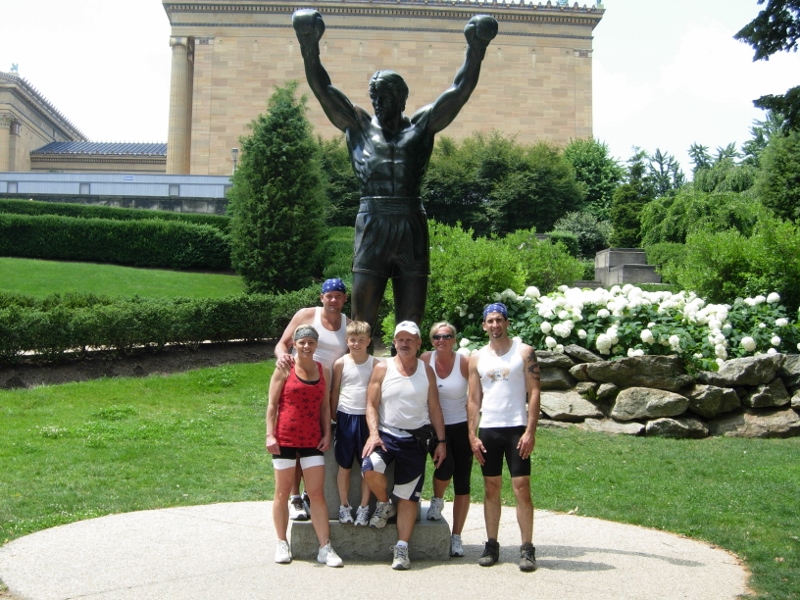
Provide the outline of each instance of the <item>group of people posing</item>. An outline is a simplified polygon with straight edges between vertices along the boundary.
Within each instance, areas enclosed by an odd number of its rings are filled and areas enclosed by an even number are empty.
[[[419,326],[410,320],[399,323],[394,330],[395,357],[377,360],[368,353],[372,333],[367,323],[351,320],[341,313],[348,294],[341,279],[329,279],[322,285],[321,307],[305,308],[296,313],[276,346],[277,365],[270,382],[266,424],[266,447],[273,457],[275,476],[273,518],[278,538],[274,561],[287,564],[293,559],[287,536],[290,518],[310,518],[319,541],[318,562],[339,568],[344,563],[330,544],[330,528],[324,492],[324,452],[333,446],[338,467],[339,523],[382,528],[396,515],[398,539],[394,547],[393,570],[410,569],[409,546],[417,516],[428,455],[435,465],[432,498],[425,518],[441,520],[445,493],[452,480],[454,493],[450,556],[465,556],[461,536],[470,506],[470,480],[473,458],[480,464],[485,484],[484,511],[487,540],[478,563],[489,567],[500,560],[499,534],[503,461],[509,466],[520,534],[519,569],[527,572],[536,570],[535,550],[532,543],[534,511],[530,487],[531,461],[540,407],[540,371],[533,348],[508,336],[508,312],[501,302],[484,308],[482,324],[490,343],[469,357],[456,352],[457,332],[452,323],[435,323],[430,332],[431,350],[419,356],[423,343]],[[359,504],[353,511],[348,498],[352,465],[360,464],[362,483]],[[386,468],[394,463],[394,488],[388,490]],[[369,506],[372,495],[377,500],[371,517]],[[299,493],[301,476],[305,493]]]

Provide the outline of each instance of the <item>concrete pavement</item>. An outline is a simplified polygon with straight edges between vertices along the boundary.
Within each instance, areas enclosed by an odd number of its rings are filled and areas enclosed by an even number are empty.
[[[103,517],[49,529],[16,540],[0,548],[0,578],[15,597],[24,600],[180,600],[317,599],[406,598],[510,599],[521,598],[570,600],[673,599],[733,600],[747,592],[747,570],[729,553],[708,544],[667,533],[590,518],[536,511],[534,540],[539,568],[535,573],[521,573],[517,566],[519,538],[514,509],[503,507],[500,536],[501,562],[490,569],[476,565],[485,540],[482,506],[473,504],[463,535],[467,556],[444,562],[413,562],[411,571],[397,572],[390,569],[391,553],[389,548],[373,562],[346,562],[344,569],[331,569],[316,563],[314,556],[297,556],[289,566],[273,563],[275,537],[270,502],[242,502],[146,511]],[[451,503],[446,504],[445,518],[451,521]]]

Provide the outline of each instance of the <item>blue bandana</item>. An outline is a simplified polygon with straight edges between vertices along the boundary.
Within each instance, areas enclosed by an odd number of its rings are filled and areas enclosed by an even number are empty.
[[[322,293],[335,292],[341,292],[346,294],[346,287],[342,280],[338,278],[332,278],[325,281],[322,286]]]
[[[505,319],[508,319],[508,314],[506,306],[502,303],[497,302],[486,306],[483,311],[483,320],[485,321],[488,314],[493,312],[501,314]]]

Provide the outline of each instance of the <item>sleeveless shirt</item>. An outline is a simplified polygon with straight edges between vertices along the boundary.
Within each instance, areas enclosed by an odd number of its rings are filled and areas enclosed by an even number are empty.
[[[527,398],[525,382],[524,362],[518,351],[519,341],[514,340],[508,352],[501,357],[490,353],[488,344],[480,350],[477,368],[483,391],[480,428],[493,428],[523,426],[527,425]]]
[[[467,421],[467,394],[468,382],[462,373],[460,365],[461,356],[457,354],[451,373],[445,378],[440,378],[435,368],[436,352],[434,349],[430,356],[430,365],[436,376],[440,403],[445,425],[459,424]]]
[[[351,355],[347,354],[343,358],[343,364],[338,405],[337,410],[349,415],[366,415],[367,390],[374,364],[374,356],[369,355],[366,361],[360,365],[355,363]]]
[[[395,360],[390,358],[386,361],[387,369],[382,385],[379,412],[379,429],[396,437],[410,437],[408,430],[416,429],[430,423],[428,407],[428,388],[429,384],[424,363],[418,359],[415,373],[407,378],[399,373],[395,364]]]
[[[325,328],[322,323],[321,318],[323,307],[315,307],[315,314],[313,324],[319,335],[317,348],[314,354],[314,359],[330,369],[332,371],[334,362],[347,352],[346,337],[346,317],[342,315],[340,328],[336,331],[332,331]]]
[[[326,386],[324,378],[322,364],[316,362],[320,378],[315,382],[311,383],[303,381],[297,376],[293,365],[289,375],[284,384],[279,401],[275,436],[280,446],[299,448],[315,448],[320,442],[322,438],[321,415],[321,405],[325,394]]]

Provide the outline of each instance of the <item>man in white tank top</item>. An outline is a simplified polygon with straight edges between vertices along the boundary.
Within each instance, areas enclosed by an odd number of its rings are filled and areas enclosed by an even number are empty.
[[[395,329],[394,342],[397,352],[396,356],[376,364],[368,386],[367,419],[370,435],[363,452],[362,473],[378,502],[369,526],[383,528],[388,519],[397,514],[398,541],[394,548],[393,570],[404,570],[410,567],[408,544],[415,525],[428,451],[420,445],[412,431],[428,425],[432,426],[437,444],[432,457],[437,468],[446,457],[446,443],[444,422],[439,402],[435,375],[431,367],[416,357],[422,343],[418,326],[410,321],[402,321]],[[393,494],[399,499],[396,508],[390,501],[385,473],[386,465],[395,463]]]
[[[534,449],[536,429],[540,410],[540,372],[534,349],[530,346],[508,336],[509,321],[506,307],[502,303],[490,304],[484,309],[482,326],[489,336],[489,344],[470,357],[468,414],[470,443],[475,457],[481,466],[485,486],[484,515],[488,540],[479,561],[480,566],[491,566],[499,560],[499,544],[497,540],[501,513],[502,464],[504,459],[509,469],[517,505],[517,518],[521,536],[519,569],[527,572],[536,570],[535,550],[532,544],[534,511],[530,487],[530,456]]]
[[[346,337],[346,327],[349,320],[342,312],[347,296],[346,287],[341,279],[333,278],[325,281],[322,286],[320,298],[322,306],[298,309],[275,346],[276,368],[289,370],[293,363],[292,350],[293,346],[292,335],[300,324],[311,324],[319,334],[318,344],[313,358],[332,372],[334,362],[347,352]],[[307,520],[311,517],[307,504],[300,496],[300,484],[302,472],[298,465],[295,482],[290,493],[290,517],[294,520]]]

